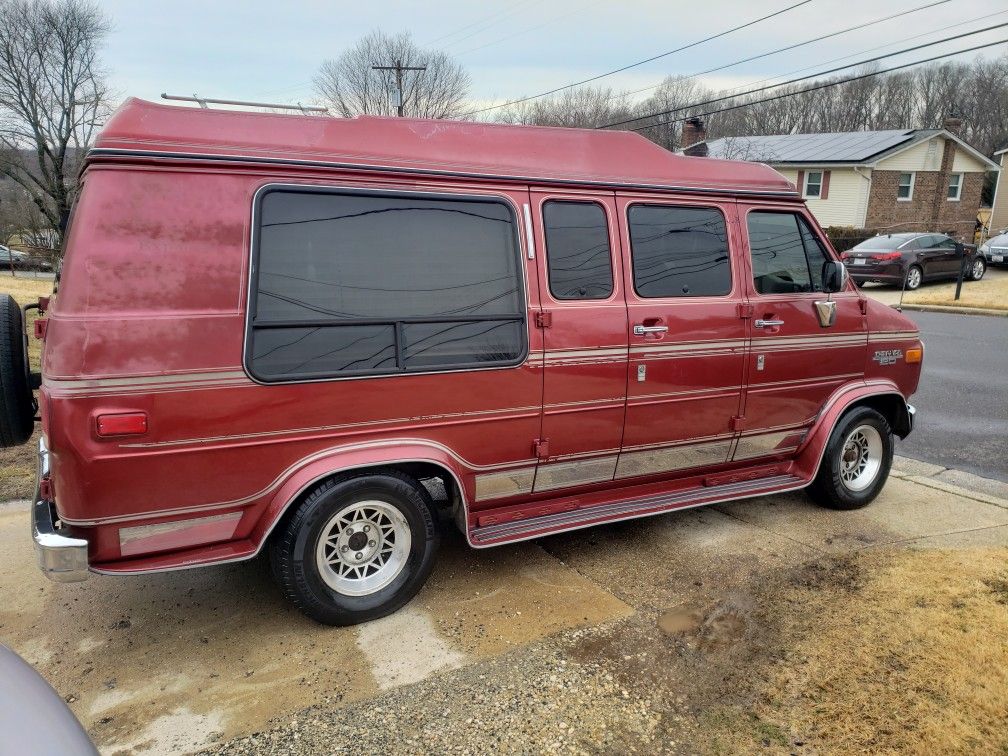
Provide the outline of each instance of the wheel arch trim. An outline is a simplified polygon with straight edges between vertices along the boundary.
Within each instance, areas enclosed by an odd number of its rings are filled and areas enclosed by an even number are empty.
[[[897,398],[902,404],[904,412],[909,419],[906,399],[894,382],[887,380],[869,380],[841,387],[827,400],[797,457],[797,463],[805,478],[810,481],[814,478],[820,467],[829,439],[843,416],[851,409],[857,406],[870,406],[870,400],[890,397]]]

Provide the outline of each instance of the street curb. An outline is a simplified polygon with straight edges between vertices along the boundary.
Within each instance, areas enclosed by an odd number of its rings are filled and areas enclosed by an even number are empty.
[[[903,305],[890,305],[893,309],[897,309],[926,312],[937,312],[955,314],[996,316],[1001,317],[1008,317],[1008,310],[1004,310],[987,308],[973,308],[969,307],[917,304],[904,303]]]
[[[1008,484],[968,473],[963,471],[920,462],[911,458],[894,457],[891,474],[895,477],[948,493],[1002,508],[1008,509]],[[957,485],[936,477],[951,470],[968,485],[967,486]],[[1004,492],[1004,497],[981,489],[995,490],[998,494]],[[925,469],[933,471],[921,473]]]

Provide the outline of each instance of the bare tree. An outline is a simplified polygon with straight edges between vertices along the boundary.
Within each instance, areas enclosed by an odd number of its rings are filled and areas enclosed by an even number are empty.
[[[59,242],[77,189],[76,178],[80,155],[109,111],[108,92],[98,53],[111,24],[97,6],[85,0],[0,0],[0,172],[22,186],[53,232],[49,236]]]
[[[334,111],[347,118],[360,114],[391,115],[396,114],[397,84],[395,71],[374,70],[374,66],[392,66],[398,61],[404,66],[426,66],[423,71],[407,71],[403,73],[403,96],[404,114],[411,117],[442,118],[458,115],[469,88],[469,76],[461,66],[442,51],[425,50],[416,45],[409,33],[390,35],[375,30],[337,57],[324,62],[314,80],[316,92]]]
[[[506,106],[494,116],[494,120],[513,124],[584,128],[595,128],[616,120],[629,117],[631,113],[627,95],[608,88],[596,88],[584,86],[565,90],[551,96]]]

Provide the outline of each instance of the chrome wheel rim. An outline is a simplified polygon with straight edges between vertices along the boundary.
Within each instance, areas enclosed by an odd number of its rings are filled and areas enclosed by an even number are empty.
[[[842,484],[850,491],[859,492],[869,487],[876,479],[882,464],[883,448],[882,438],[877,429],[869,425],[859,425],[847,436],[842,449],[840,463],[840,476]]]
[[[911,268],[907,277],[907,287],[911,289],[917,288],[921,282],[921,272],[916,268]]]
[[[407,563],[411,545],[411,532],[405,517],[396,507],[378,500],[366,500],[347,505],[329,520],[321,531],[316,550],[316,559],[319,572],[326,584],[334,590],[344,595],[359,596],[371,594],[389,585],[402,571]]]
[[[984,272],[984,264],[981,260],[976,260],[973,265],[973,277],[977,279],[981,278]]]

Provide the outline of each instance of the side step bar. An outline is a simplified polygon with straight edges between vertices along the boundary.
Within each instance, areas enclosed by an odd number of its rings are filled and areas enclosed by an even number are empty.
[[[790,474],[775,476],[714,486],[697,486],[685,490],[630,499],[516,521],[474,528],[470,533],[473,545],[488,545],[513,541],[541,535],[642,516],[658,514],[677,509],[758,495],[775,491],[795,489],[805,485],[800,477]]]

